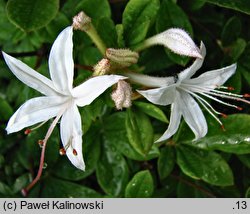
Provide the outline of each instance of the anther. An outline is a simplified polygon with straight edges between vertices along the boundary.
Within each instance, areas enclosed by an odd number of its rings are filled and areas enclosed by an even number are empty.
[[[77,152],[74,148],[73,150],[73,154],[76,156],[77,156]]]
[[[229,86],[228,85],[227,90],[231,91],[235,90],[235,88],[231,86]]]
[[[244,110],[243,109],[242,107],[238,107],[237,105],[237,109],[240,111]]]
[[[221,129],[224,131],[226,131],[226,130],[224,126],[225,125],[221,125]]]
[[[225,113],[220,113],[220,114],[223,118],[227,118],[228,115],[224,114]]]
[[[38,145],[42,148],[44,144],[44,141],[42,140],[38,140]]]
[[[24,132],[25,135],[29,135],[30,134],[32,130],[30,129],[26,129]]]
[[[250,98],[250,94],[244,94],[243,97],[246,98]]]
[[[59,151],[60,156],[61,155],[65,155],[66,154],[66,150],[63,148],[62,147]]]

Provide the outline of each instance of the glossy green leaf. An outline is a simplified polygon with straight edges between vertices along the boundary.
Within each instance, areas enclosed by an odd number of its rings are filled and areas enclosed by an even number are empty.
[[[42,188],[41,198],[42,197],[49,197],[53,195],[53,197],[58,198],[97,198],[101,197],[101,194],[97,193],[96,191],[85,186],[70,182],[51,177],[47,177],[43,182],[43,186],[47,188]]]
[[[119,150],[119,152],[123,154],[127,157],[134,160],[142,161],[149,160],[155,158],[159,156],[159,150],[155,144],[153,145],[151,149],[148,153],[147,155],[143,155],[135,151],[135,150],[130,144],[127,136],[125,123],[126,117],[126,113],[124,112],[120,112],[112,115],[107,118],[104,122],[105,126],[103,127],[106,138],[111,144]]]
[[[139,153],[143,155],[146,155],[150,150],[152,146],[153,142],[153,130],[151,122],[145,114],[139,111],[131,110],[133,109],[129,109],[127,110],[126,125],[126,129],[129,142],[134,149]]]
[[[192,139],[187,136],[184,132],[179,141],[185,140],[183,142],[196,147],[204,149],[217,150],[238,154],[245,154],[250,153],[250,135],[249,131],[250,123],[250,116],[245,114],[236,114],[234,115],[229,115],[226,119],[221,119],[225,127],[225,131],[223,131],[217,122],[211,118],[208,118],[212,120],[209,122],[208,133],[205,137],[197,141],[188,141],[188,139]]]
[[[161,150],[160,155],[158,159],[157,165],[158,169],[158,173],[160,177],[162,180],[169,176],[169,175],[172,171],[174,167],[175,163],[175,157],[174,148],[168,146],[162,149]]]
[[[136,101],[137,102],[133,102],[133,104],[137,106],[139,110],[140,110],[146,114],[163,122],[168,123],[168,120],[165,115],[163,111],[158,107],[150,103],[148,103]]]
[[[178,27],[183,29],[187,31],[192,37],[193,33],[192,27],[187,16],[183,10],[176,4],[171,1],[167,0],[163,0],[157,17],[156,24],[156,29],[158,33],[162,32],[170,28],[174,27],[174,28]],[[165,49],[168,56],[172,61],[178,64],[185,66],[189,60],[189,58],[187,57],[180,56],[174,53],[167,49]]]
[[[239,11],[245,13],[250,14],[250,2],[247,0],[234,1],[222,0],[207,0],[205,1],[222,7],[228,8]]]
[[[59,0],[48,0],[44,1],[36,0],[31,1],[27,0],[9,0],[7,4],[7,13],[10,20],[16,25],[22,29],[26,31],[30,31],[46,26],[56,15],[58,11],[59,7]]]
[[[122,18],[122,22],[124,29],[124,37],[128,45],[133,45],[142,41],[145,39],[148,30],[150,26],[154,21],[158,11],[160,5],[159,4],[159,0],[143,0],[145,1],[137,0],[130,0],[126,6],[125,10],[124,10]]]
[[[241,25],[241,21],[238,17],[234,16],[227,21],[227,22],[223,28],[221,35],[222,42],[224,46],[230,45],[232,42],[236,41],[236,40],[238,37],[240,35],[242,26]]]
[[[58,162],[54,168],[52,173],[61,178],[74,181],[77,181],[89,176],[89,175],[93,173],[96,168],[100,155],[100,136],[96,134],[97,130],[95,129],[90,129],[87,134],[83,136],[83,156],[85,163],[86,166],[85,171],[80,170],[73,166],[66,156],[59,158]]]
[[[103,17],[103,18],[98,19],[96,26],[98,32],[101,38],[108,48],[110,47],[115,48],[117,47],[117,37],[115,25],[112,19],[111,19],[107,17]]]
[[[125,195],[125,197],[130,198],[145,198],[149,197],[153,194],[154,188],[153,177],[152,179],[151,173],[147,170],[137,172],[128,184],[126,188]]]
[[[98,182],[101,187],[105,193],[113,197],[121,196],[124,191],[126,185],[128,181],[128,167],[126,162],[122,155],[120,153],[113,145],[111,145],[109,141],[103,136],[103,145],[100,159],[97,165],[97,168],[96,173]]]
[[[194,179],[200,179],[204,181],[213,185],[222,186],[228,186],[233,185],[233,175],[231,170],[229,166],[225,160],[218,154],[212,151],[208,151],[190,147],[190,146],[179,145],[177,148],[177,162],[183,173]]]

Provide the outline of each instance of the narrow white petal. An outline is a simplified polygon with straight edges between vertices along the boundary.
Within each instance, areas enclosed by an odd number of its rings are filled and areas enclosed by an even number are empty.
[[[164,45],[165,46],[175,53],[182,55],[201,58],[200,50],[199,49],[195,44],[191,37],[188,34],[188,33],[181,29],[177,28],[171,28],[149,39],[148,42],[152,45],[153,43],[158,44]]]
[[[171,111],[170,122],[168,128],[164,133],[155,143],[163,141],[168,139],[173,135],[175,134],[179,126],[181,118],[181,112],[180,107],[178,101],[180,98],[179,99],[179,94],[177,91],[176,96],[176,102],[174,102],[171,106]]]
[[[202,88],[208,88],[213,89],[224,84],[231,76],[235,73],[237,65],[236,64],[232,64],[232,65],[219,69],[206,72],[199,76],[199,77],[183,81],[183,82],[188,84],[191,85],[197,85],[201,87]]]
[[[52,96],[50,97],[39,97],[31,99],[24,103],[12,116],[9,121],[7,125],[6,130],[8,134],[19,131],[20,130],[24,128],[35,124],[41,122],[45,121],[56,116],[61,109],[63,104],[66,102],[66,99],[58,96]]]
[[[183,71],[178,74],[178,77],[179,81],[182,81],[190,78],[195,74],[197,70],[199,70],[202,65],[206,54],[206,50],[205,46],[202,41],[201,43],[200,48],[200,49],[202,57],[203,58],[197,58],[190,67],[187,68]]]
[[[176,95],[176,84],[174,84],[170,86],[153,89],[145,90],[137,90],[138,92],[148,100],[153,103],[159,105],[168,105],[174,102]]]
[[[151,87],[161,87],[168,86],[175,83],[175,78],[173,76],[169,77],[154,77],[142,74],[131,72],[127,72],[123,74],[128,77],[129,77],[129,81],[130,80],[133,82],[140,84],[144,86]]]
[[[179,104],[181,107],[181,109],[183,116],[184,119],[195,135],[195,139],[193,140],[196,140],[205,136],[207,132],[207,125],[206,120],[198,104],[191,95],[190,96],[187,92],[181,91],[180,96]]]
[[[83,159],[82,150],[82,132],[81,117],[76,105],[72,104],[66,111],[63,115],[61,120],[60,127],[60,133],[62,142],[64,147],[66,151],[66,154],[68,158],[74,166],[82,170],[85,170],[85,164]],[[77,154],[74,154],[73,150],[75,150]]]
[[[80,85],[74,88],[72,92],[72,94],[76,99],[76,104],[79,106],[83,106],[88,105],[95,99],[100,95],[108,88],[119,81],[119,80],[126,79],[127,77],[116,75],[102,75],[104,76],[99,76],[89,79]]]
[[[27,65],[11,56],[3,52],[2,53],[4,58],[6,62],[6,63],[15,76],[21,81],[30,87],[34,89],[35,89],[43,94],[48,96],[57,95],[58,93],[56,92],[54,87],[52,81],[47,78],[34,70]]]
[[[53,44],[53,45],[50,52],[49,61],[50,76],[55,86],[58,90],[62,90],[63,92],[70,93],[71,89],[72,89],[73,79],[74,66],[73,57],[73,43],[72,39],[73,33],[72,26],[68,26],[70,27],[65,28],[58,36]]]

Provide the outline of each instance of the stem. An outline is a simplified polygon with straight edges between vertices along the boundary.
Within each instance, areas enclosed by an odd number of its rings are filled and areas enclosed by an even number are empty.
[[[92,24],[90,24],[88,29],[86,30],[85,31],[95,44],[99,50],[102,54],[102,55],[106,55],[105,54],[107,48],[106,46],[98,34],[96,30]]]

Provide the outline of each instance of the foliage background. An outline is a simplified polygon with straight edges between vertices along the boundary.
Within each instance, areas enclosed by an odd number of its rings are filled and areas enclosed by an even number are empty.
[[[245,109],[239,112],[214,103],[215,108],[229,115],[227,119],[222,119],[227,131],[222,131],[216,121],[206,115],[209,126],[209,132],[207,136],[196,143],[192,142],[193,134],[184,122],[177,133],[171,140],[153,146],[153,140],[160,136],[167,128],[170,109],[158,107],[148,103],[143,99],[136,100],[130,110],[116,111],[110,97],[111,88],[89,106],[82,108],[81,113],[84,126],[83,146],[84,156],[87,165],[85,173],[73,167],[65,156],[59,156],[60,141],[58,130],[54,130],[53,136],[49,140],[46,152],[46,164],[42,179],[30,192],[29,197],[250,197],[250,125],[249,106],[240,104]],[[235,87],[235,92],[244,94],[250,91],[250,4],[248,0],[178,0],[129,0],[86,0],[33,0],[0,0],[0,48],[11,55],[17,57],[43,74],[48,75],[47,61],[50,48],[58,33],[71,23],[72,17],[82,9],[91,17],[94,25],[108,47],[131,47],[148,37],[171,27],[182,27],[191,34],[198,45],[202,39],[207,49],[207,55],[200,73],[238,62],[237,73],[225,84]],[[34,90],[29,88],[16,79],[1,57],[0,65],[0,197],[22,197],[20,190],[26,186],[36,174],[40,156],[40,149],[36,142],[44,137],[49,123],[27,136],[20,132],[6,136],[5,128],[8,120],[15,110],[26,100],[38,95]],[[130,69],[143,69],[144,73],[156,76],[172,75],[190,64],[192,59],[176,56],[158,45],[140,53],[139,63]],[[85,33],[76,31],[74,35],[75,85],[79,84],[91,75],[91,66],[95,65],[102,56]]]

